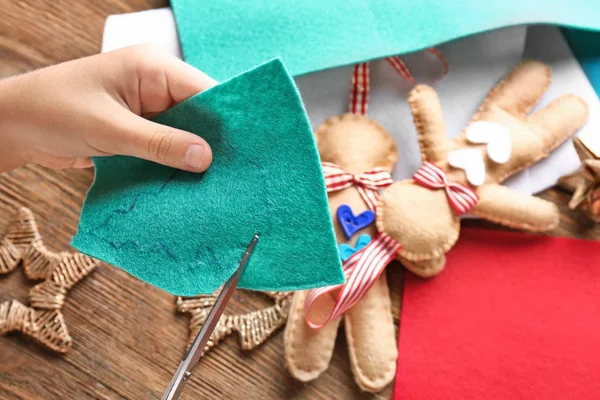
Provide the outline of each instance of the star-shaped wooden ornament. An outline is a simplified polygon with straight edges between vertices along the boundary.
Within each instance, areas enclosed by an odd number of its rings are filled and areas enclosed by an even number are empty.
[[[0,274],[7,274],[21,264],[28,279],[44,280],[29,290],[29,307],[14,299],[0,304],[0,335],[13,331],[18,331],[33,338],[53,350],[61,353],[68,352],[73,342],[69,334],[61,310],[69,289],[86,276],[98,265],[98,261],[80,253],[61,252],[55,253],[46,248],[40,235],[33,214],[29,209],[22,207],[14,215],[0,244]]]
[[[570,209],[581,208],[589,217],[597,222],[600,222],[600,138],[595,141],[588,139],[582,139],[576,136],[573,141],[576,151],[581,161],[582,165],[580,169],[575,173],[562,179],[562,186],[567,188],[571,186],[575,189],[569,204]]]
[[[239,315],[222,315],[204,350],[204,353],[218,344],[226,337],[235,331],[239,334],[240,347],[244,350],[251,350],[263,343],[278,329],[286,324],[291,302],[291,292],[260,292],[275,302],[275,304],[266,308]],[[204,323],[209,312],[215,302],[219,292],[218,291],[211,295],[202,295],[183,298],[177,297],[177,311],[191,314],[188,347]]]

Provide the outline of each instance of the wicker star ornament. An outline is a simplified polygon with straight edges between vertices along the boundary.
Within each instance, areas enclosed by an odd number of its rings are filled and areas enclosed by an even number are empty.
[[[40,235],[33,214],[29,209],[22,207],[14,215],[4,236],[0,241],[0,274],[7,274],[22,264],[26,277],[33,280],[43,280],[29,290],[29,307],[14,299],[0,303],[0,335],[13,331],[17,331],[33,338],[56,352],[65,353],[71,348],[72,340],[69,334],[61,310],[70,288],[94,270],[99,262],[83,254],[66,252],[55,253],[46,248]]]
[[[286,323],[289,311],[291,299],[291,292],[264,292],[263,294],[274,301],[273,305],[266,308],[239,315],[230,315],[224,314],[219,321],[206,346],[205,352],[218,344],[234,332],[238,332],[240,347],[244,350],[251,350],[263,343],[277,330]],[[211,295],[202,295],[183,298],[177,297],[177,311],[191,314],[188,346],[204,323],[218,295],[218,291]]]
[[[594,144],[590,141],[576,137],[573,141],[577,153],[581,160],[582,166],[576,174],[576,187],[572,198],[568,206],[573,209],[578,208],[582,208],[587,215],[596,222],[600,222],[600,141]]]

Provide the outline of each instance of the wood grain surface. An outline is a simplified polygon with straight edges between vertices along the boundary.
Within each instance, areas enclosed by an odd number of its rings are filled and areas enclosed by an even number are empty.
[[[186,350],[188,316],[175,312],[175,298],[132,277],[117,268],[103,265],[73,288],[63,310],[74,345],[67,355],[58,355],[16,333],[0,337],[0,399],[158,399]],[[108,15],[166,6],[166,1],[123,0],[83,1],[59,0],[0,0],[0,78],[99,52],[104,21]],[[264,345],[250,352],[241,352],[235,336],[230,337],[202,359],[182,395],[182,399],[329,399],[390,398],[391,388],[375,396],[361,393],[353,382],[344,336],[339,334],[330,368],[315,382],[304,385],[291,378],[284,367],[283,336],[280,332]],[[4,230],[12,213],[19,206],[29,207],[35,214],[46,243],[53,250],[66,250],[76,227],[85,192],[94,176],[91,170],[54,171],[35,166],[29,166],[0,175],[0,233]],[[561,225],[551,234],[563,236],[600,239],[600,228],[565,206],[570,195],[554,188],[541,196],[558,204],[562,212]],[[6,276],[0,276],[0,301],[16,298],[25,302],[31,283],[19,268]],[[230,312],[251,310],[269,304],[262,296],[237,291]],[[402,271],[397,264],[387,269],[393,296],[395,318],[399,317]],[[486,223],[469,221],[467,225],[494,227]]]

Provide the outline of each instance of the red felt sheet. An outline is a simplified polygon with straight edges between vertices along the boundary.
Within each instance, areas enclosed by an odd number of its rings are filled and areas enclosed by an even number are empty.
[[[394,400],[431,399],[484,399],[488,400],[523,399],[531,400],[600,399],[600,242],[578,240],[485,230],[464,229],[456,246],[449,252],[446,269],[437,277],[425,281],[408,272],[405,285],[399,336],[399,354]]]

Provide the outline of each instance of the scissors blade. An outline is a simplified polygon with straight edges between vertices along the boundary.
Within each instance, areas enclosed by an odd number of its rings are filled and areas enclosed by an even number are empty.
[[[191,371],[198,362],[210,337],[216,326],[244,271],[252,253],[257,243],[259,236],[255,235],[243,255],[238,268],[228,280],[224,284],[213,306],[200,330],[194,339],[183,360],[176,371],[167,389],[163,395],[162,400],[173,400],[178,398],[183,388],[185,382],[191,374]]]

